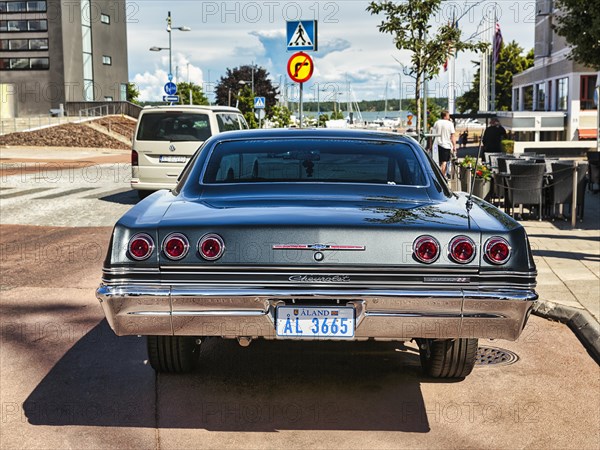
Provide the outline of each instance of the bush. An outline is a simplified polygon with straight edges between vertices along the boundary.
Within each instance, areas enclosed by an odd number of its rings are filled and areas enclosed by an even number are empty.
[[[514,140],[502,140],[501,143],[502,152],[509,154],[513,154],[514,152]]]

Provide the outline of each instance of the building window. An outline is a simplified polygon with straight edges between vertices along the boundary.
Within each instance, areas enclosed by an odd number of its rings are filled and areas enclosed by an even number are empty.
[[[104,101],[113,101],[113,97],[111,96],[104,96]]]
[[[546,109],[545,102],[546,104],[546,91],[545,82],[540,83],[536,84],[536,105],[535,110],[540,111],[545,111]]]
[[[556,99],[556,111],[567,111],[568,107],[568,78],[564,78],[557,80]]]
[[[47,8],[47,1],[0,1],[0,13],[30,12],[46,12]]]
[[[0,70],[45,70],[49,69],[49,58],[0,58]]]
[[[111,65],[112,63],[112,58],[109,56],[104,55],[102,58],[102,61],[104,65]]]
[[[47,20],[5,20],[0,22],[0,32],[15,32],[38,31],[48,31]]]
[[[533,109],[533,85],[528,85],[523,88],[523,110],[526,111],[532,111]]]
[[[595,110],[596,106],[594,102],[594,92],[596,88],[597,75],[587,75],[581,76],[580,91],[580,110]]]
[[[17,51],[40,50],[48,50],[48,39],[0,39],[0,50],[7,51]]]
[[[519,88],[515,88],[514,90],[513,88],[513,105],[512,107],[513,111],[519,111],[520,106],[519,101],[520,100],[519,95]]]
[[[101,22],[105,24],[110,24],[110,16],[105,14],[101,14],[100,19],[101,17]]]

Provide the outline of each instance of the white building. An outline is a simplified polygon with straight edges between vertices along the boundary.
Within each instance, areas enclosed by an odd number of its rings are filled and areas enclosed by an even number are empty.
[[[536,0],[537,13],[535,31],[534,66],[513,77],[513,113],[497,113],[502,124],[516,135],[518,141],[584,141],[579,144],[575,142],[564,147],[596,147],[595,141],[598,135],[598,109],[594,96],[598,80],[598,73],[587,67],[568,59],[570,48],[565,39],[554,32],[552,26],[556,21],[552,0]]]

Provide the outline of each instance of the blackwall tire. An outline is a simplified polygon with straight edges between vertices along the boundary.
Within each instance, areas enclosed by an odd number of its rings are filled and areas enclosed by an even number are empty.
[[[463,339],[439,340],[433,340],[421,341],[420,346],[420,353],[422,366],[425,373],[429,376],[437,378],[463,378],[469,375],[472,371],[476,361],[478,346],[478,339]]]
[[[193,371],[197,364],[200,347],[196,342],[196,338],[188,336],[147,336],[147,346],[149,363],[156,372],[161,373],[187,373]]]

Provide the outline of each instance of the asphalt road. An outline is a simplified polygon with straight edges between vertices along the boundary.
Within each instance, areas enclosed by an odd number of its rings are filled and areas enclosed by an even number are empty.
[[[394,343],[256,342],[244,349],[232,341],[210,340],[203,344],[201,368],[189,376],[155,375],[146,362],[145,340],[135,337],[115,337],[107,325],[94,294],[111,231],[110,224],[136,200],[125,183],[114,182],[114,172],[101,182],[67,182],[48,191],[21,194],[35,187],[15,180],[23,174],[13,174],[2,179],[0,197],[0,405],[0,448],[460,448],[597,448],[600,437],[600,370],[568,328],[533,316],[519,342],[481,341],[479,346],[505,349],[514,352],[519,360],[509,365],[478,366],[470,377],[455,383],[423,377],[414,345]],[[52,192],[63,192],[63,196],[43,199]],[[72,193],[67,192],[83,188],[93,189]]]

